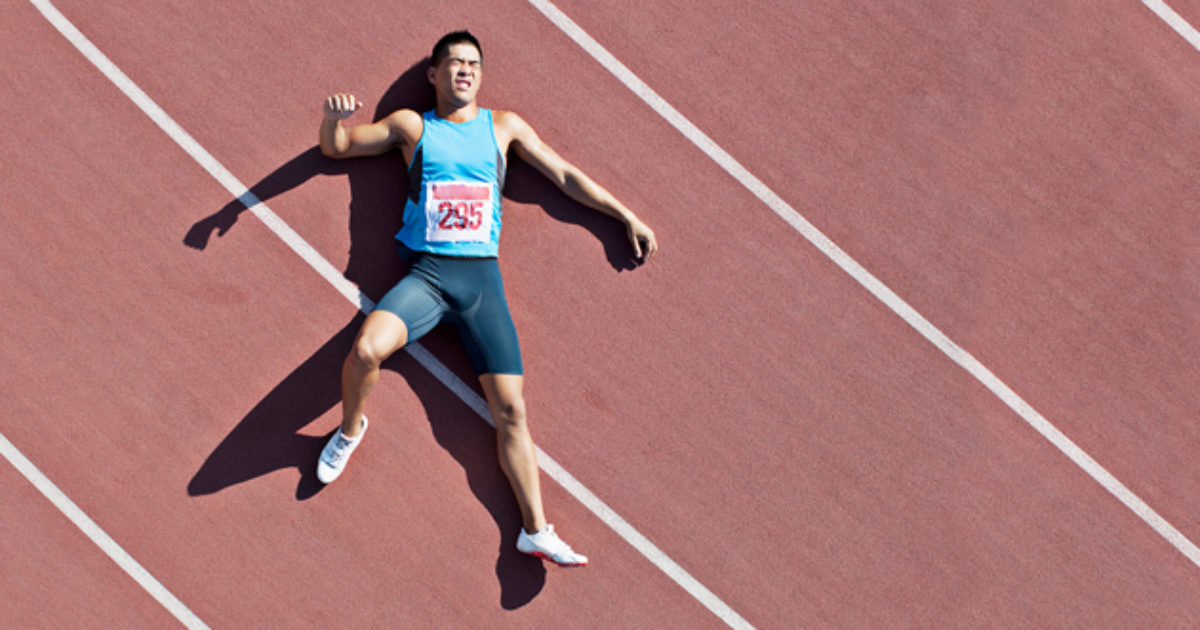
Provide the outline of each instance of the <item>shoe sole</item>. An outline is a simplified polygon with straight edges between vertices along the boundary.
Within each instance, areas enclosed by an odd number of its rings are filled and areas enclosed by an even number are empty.
[[[550,562],[560,567],[569,568],[583,567],[588,565],[586,562],[578,563],[560,563],[548,555],[541,552],[533,551],[535,552],[525,552],[531,555]]]

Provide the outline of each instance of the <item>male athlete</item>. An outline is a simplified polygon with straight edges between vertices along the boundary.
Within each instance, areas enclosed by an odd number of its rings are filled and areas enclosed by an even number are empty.
[[[468,31],[449,33],[436,43],[427,75],[435,90],[436,109],[423,114],[404,108],[375,123],[344,127],[340,123],[363,105],[351,94],[336,94],[325,100],[320,131],[321,152],[332,158],[374,156],[399,147],[408,165],[410,188],[400,232],[396,236],[412,264],[409,274],[387,293],[367,317],[342,370],[343,422],[322,452],[318,465],[318,479],[327,484],[340,475],[369,424],[363,412],[366,398],[378,380],[381,362],[445,318],[458,328],[489,405],[497,429],[499,460],[519,503],[523,524],[516,546],[520,551],[545,558],[563,566],[584,566],[588,559],[561,540],[544,517],[534,445],[527,425],[523,392],[523,369],[516,332],[506,302],[497,261],[501,219],[501,196],[509,148],[536,168],[573,199],[624,222],[636,257],[647,260],[658,249],[653,231],[610,194],[545,144],[528,124],[514,112],[483,110],[475,103],[483,75],[481,45]]]

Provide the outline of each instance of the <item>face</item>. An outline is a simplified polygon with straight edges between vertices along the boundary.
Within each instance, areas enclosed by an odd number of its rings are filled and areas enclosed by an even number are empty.
[[[450,45],[448,55],[435,67],[431,67],[428,72],[428,78],[434,85],[439,98],[444,98],[455,105],[460,106],[472,103],[475,99],[479,89],[482,77],[481,57],[479,51],[468,42]]]

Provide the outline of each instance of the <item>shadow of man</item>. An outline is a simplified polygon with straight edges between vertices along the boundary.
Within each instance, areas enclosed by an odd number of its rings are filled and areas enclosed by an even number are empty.
[[[294,467],[301,473],[296,495],[299,500],[310,498],[323,487],[315,475],[315,461],[328,436],[313,438],[297,432],[341,402],[340,370],[364,317],[360,312],[258,403],[217,447],[190,482],[188,489],[192,496],[208,494],[280,469]],[[324,157],[316,145],[300,153],[250,188],[250,195],[264,202],[299,186],[316,176],[347,175],[351,190],[349,213],[350,252],[345,275],[369,297],[377,300],[403,276],[406,264],[396,252],[394,236],[401,226],[403,202],[408,192],[407,168],[398,150],[370,159],[335,160]],[[377,122],[395,110],[406,107],[422,111],[433,107],[434,98],[424,72],[429,62],[428,57],[403,72],[380,100],[372,120]],[[248,208],[249,196],[243,195],[192,226],[182,241],[188,246],[203,251],[214,234],[224,236]]]
[[[319,453],[336,427],[322,436],[304,436],[300,431],[341,402],[340,370],[365,316],[359,313],[265,396],[216,447],[188,484],[189,496],[207,495],[281,469],[294,468],[301,474],[295,497],[304,501],[324,488],[314,474]],[[494,429],[478,421],[477,416],[404,351],[385,362],[383,368],[400,373],[423,404],[434,438],[464,469],[471,492],[492,516],[502,535],[496,572],[502,588],[501,603],[505,609],[519,608],[533,599],[544,586],[545,570],[541,560],[517,552],[514,545],[521,527],[520,513],[496,457]],[[407,265],[397,253],[394,235],[401,226],[403,205],[409,189],[405,163],[399,151],[365,160],[331,160],[312,147],[287,162],[250,188],[250,193],[263,203],[318,176],[347,175],[352,193],[349,216],[350,254],[345,275],[375,301],[403,277]],[[575,203],[529,166],[517,160],[510,162],[504,195],[516,201],[540,205],[553,219],[589,230],[604,244],[607,260],[617,272],[637,266],[621,224]],[[374,122],[403,107],[425,112],[436,105],[425,72],[429,64],[428,57],[406,70],[389,88],[375,109]],[[244,195],[193,225],[183,239],[185,245],[202,251],[213,235],[222,236],[235,225],[250,198]],[[441,325],[429,337],[446,336]]]

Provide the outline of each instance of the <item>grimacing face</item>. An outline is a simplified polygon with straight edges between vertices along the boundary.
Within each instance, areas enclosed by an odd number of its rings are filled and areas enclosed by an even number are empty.
[[[479,89],[482,77],[482,65],[480,52],[472,44],[464,42],[451,45],[445,58],[437,66],[429,68],[428,77],[438,94],[458,106],[466,105],[474,101]]]

